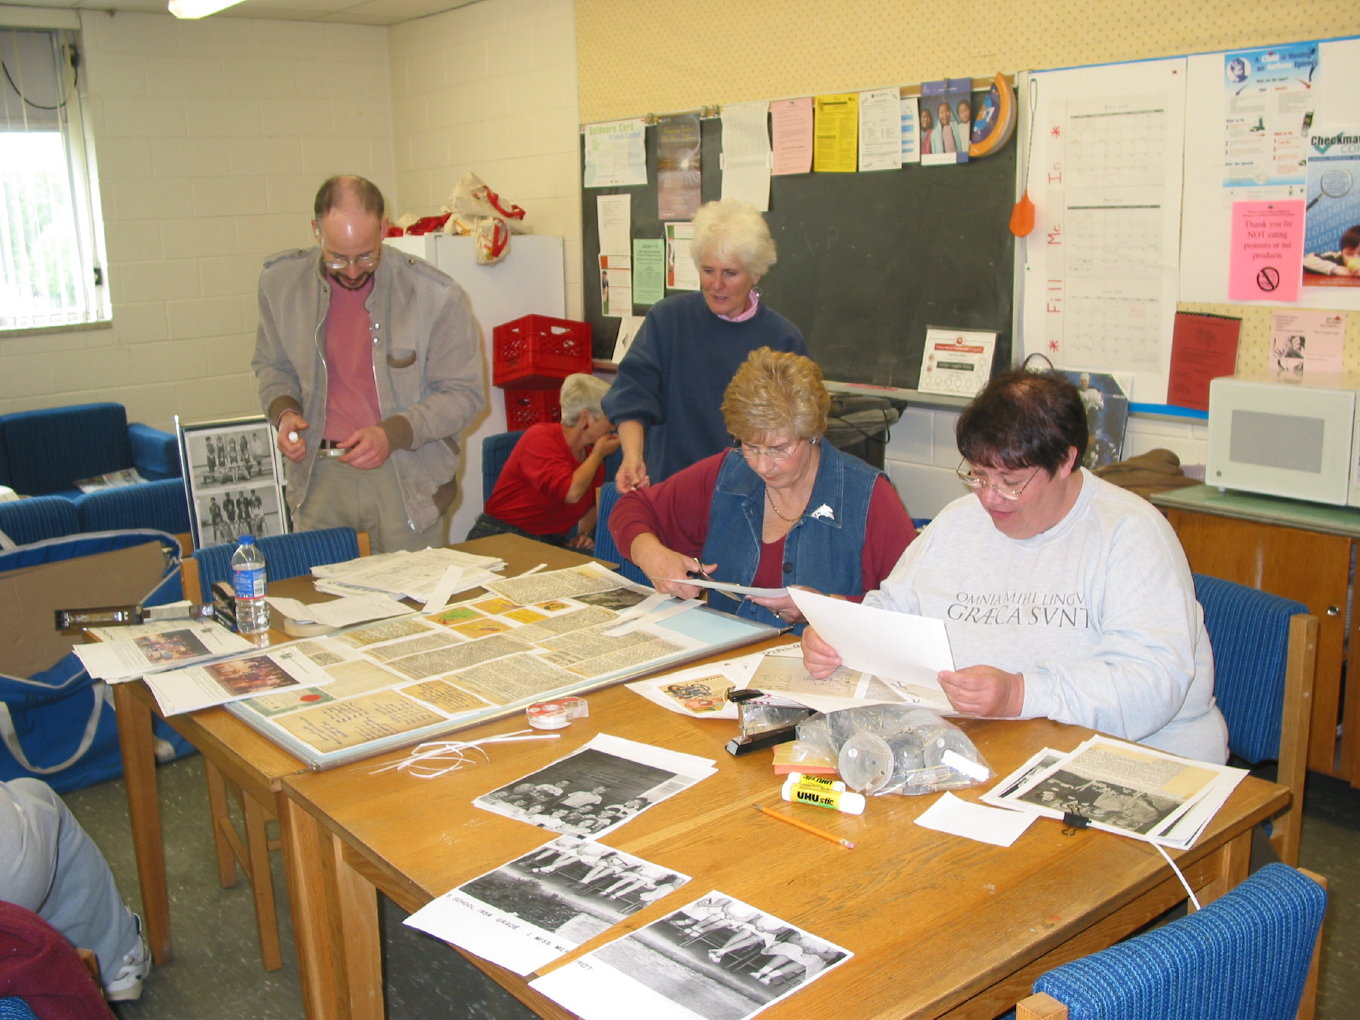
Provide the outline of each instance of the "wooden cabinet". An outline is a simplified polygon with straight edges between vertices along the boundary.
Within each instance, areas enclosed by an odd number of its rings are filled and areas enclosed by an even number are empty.
[[[1308,768],[1342,777],[1360,787],[1360,705],[1344,703],[1344,676],[1359,676],[1360,641],[1348,640],[1356,624],[1351,607],[1352,573],[1356,542],[1360,535],[1360,511],[1236,493],[1224,493],[1206,485],[1156,494],[1152,501],[1162,509],[1179,536],[1193,571],[1230,580],[1302,602],[1320,620]],[[1337,725],[1343,728],[1339,755],[1337,748]]]

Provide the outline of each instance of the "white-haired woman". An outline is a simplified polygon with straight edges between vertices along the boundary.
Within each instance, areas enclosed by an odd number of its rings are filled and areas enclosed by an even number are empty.
[[[580,372],[566,377],[560,391],[561,421],[534,424],[521,436],[501,472],[492,493],[467,536],[468,540],[495,534],[513,533],[551,544],[589,550],[593,547],[593,534],[596,512],[595,493],[604,480],[603,461],[620,443],[600,405],[610,386],[603,380]]]
[[[701,291],[673,295],[652,307],[629,352],[620,363],[617,378],[603,409],[617,425],[624,455],[616,480],[621,493],[644,487],[726,448],[730,441],[720,410],[723,394],[736,370],[756,348],[807,355],[806,343],[798,327],[763,304],[756,286],[776,260],[775,246],[763,216],[750,204],[733,199],[706,203],[695,217],[691,253],[699,274]]]

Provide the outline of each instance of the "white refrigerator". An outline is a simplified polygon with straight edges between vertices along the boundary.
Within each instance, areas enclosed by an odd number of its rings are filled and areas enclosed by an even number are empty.
[[[462,454],[458,473],[459,493],[453,508],[449,536],[450,542],[462,542],[482,508],[481,439],[506,429],[503,391],[491,386],[493,327],[529,314],[565,317],[564,239],[555,236],[517,235],[511,239],[509,255],[499,264],[477,265],[472,237],[432,234],[386,239],[389,245],[428,260],[457,281],[466,291],[481,329],[487,406],[462,438]]]

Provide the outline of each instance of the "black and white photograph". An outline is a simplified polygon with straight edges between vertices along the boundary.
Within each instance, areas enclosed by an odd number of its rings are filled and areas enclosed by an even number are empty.
[[[263,416],[187,424],[176,415],[176,427],[189,502],[192,535],[195,548],[237,541],[242,534],[260,536],[282,534],[289,530],[283,496],[281,466],[278,459],[273,430]]]
[[[475,799],[475,806],[566,835],[591,836],[610,832],[645,810],[715,772],[711,761],[598,733],[580,750],[508,785]]]
[[[1183,801],[1169,797],[1158,797],[1147,792],[1105,780],[1094,779],[1058,769],[1021,795],[1018,799],[1137,834],[1149,834],[1163,821],[1182,809]]]
[[[532,982],[531,986],[587,1020],[630,1015],[652,1019],[701,1017],[707,1020],[740,1020],[795,992],[854,954],[776,916],[715,890],[668,915]]]
[[[689,881],[689,877],[595,842],[563,835],[521,857],[468,882],[426,905],[407,919],[406,923],[520,974],[528,974],[611,927],[615,923],[674,892]]]

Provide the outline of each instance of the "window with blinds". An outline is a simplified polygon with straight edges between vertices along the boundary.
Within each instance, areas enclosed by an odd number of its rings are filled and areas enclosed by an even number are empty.
[[[0,180],[0,332],[86,325],[111,318],[93,152],[80,110],[81,70],[76,33],[67,31],[0,27]]]

